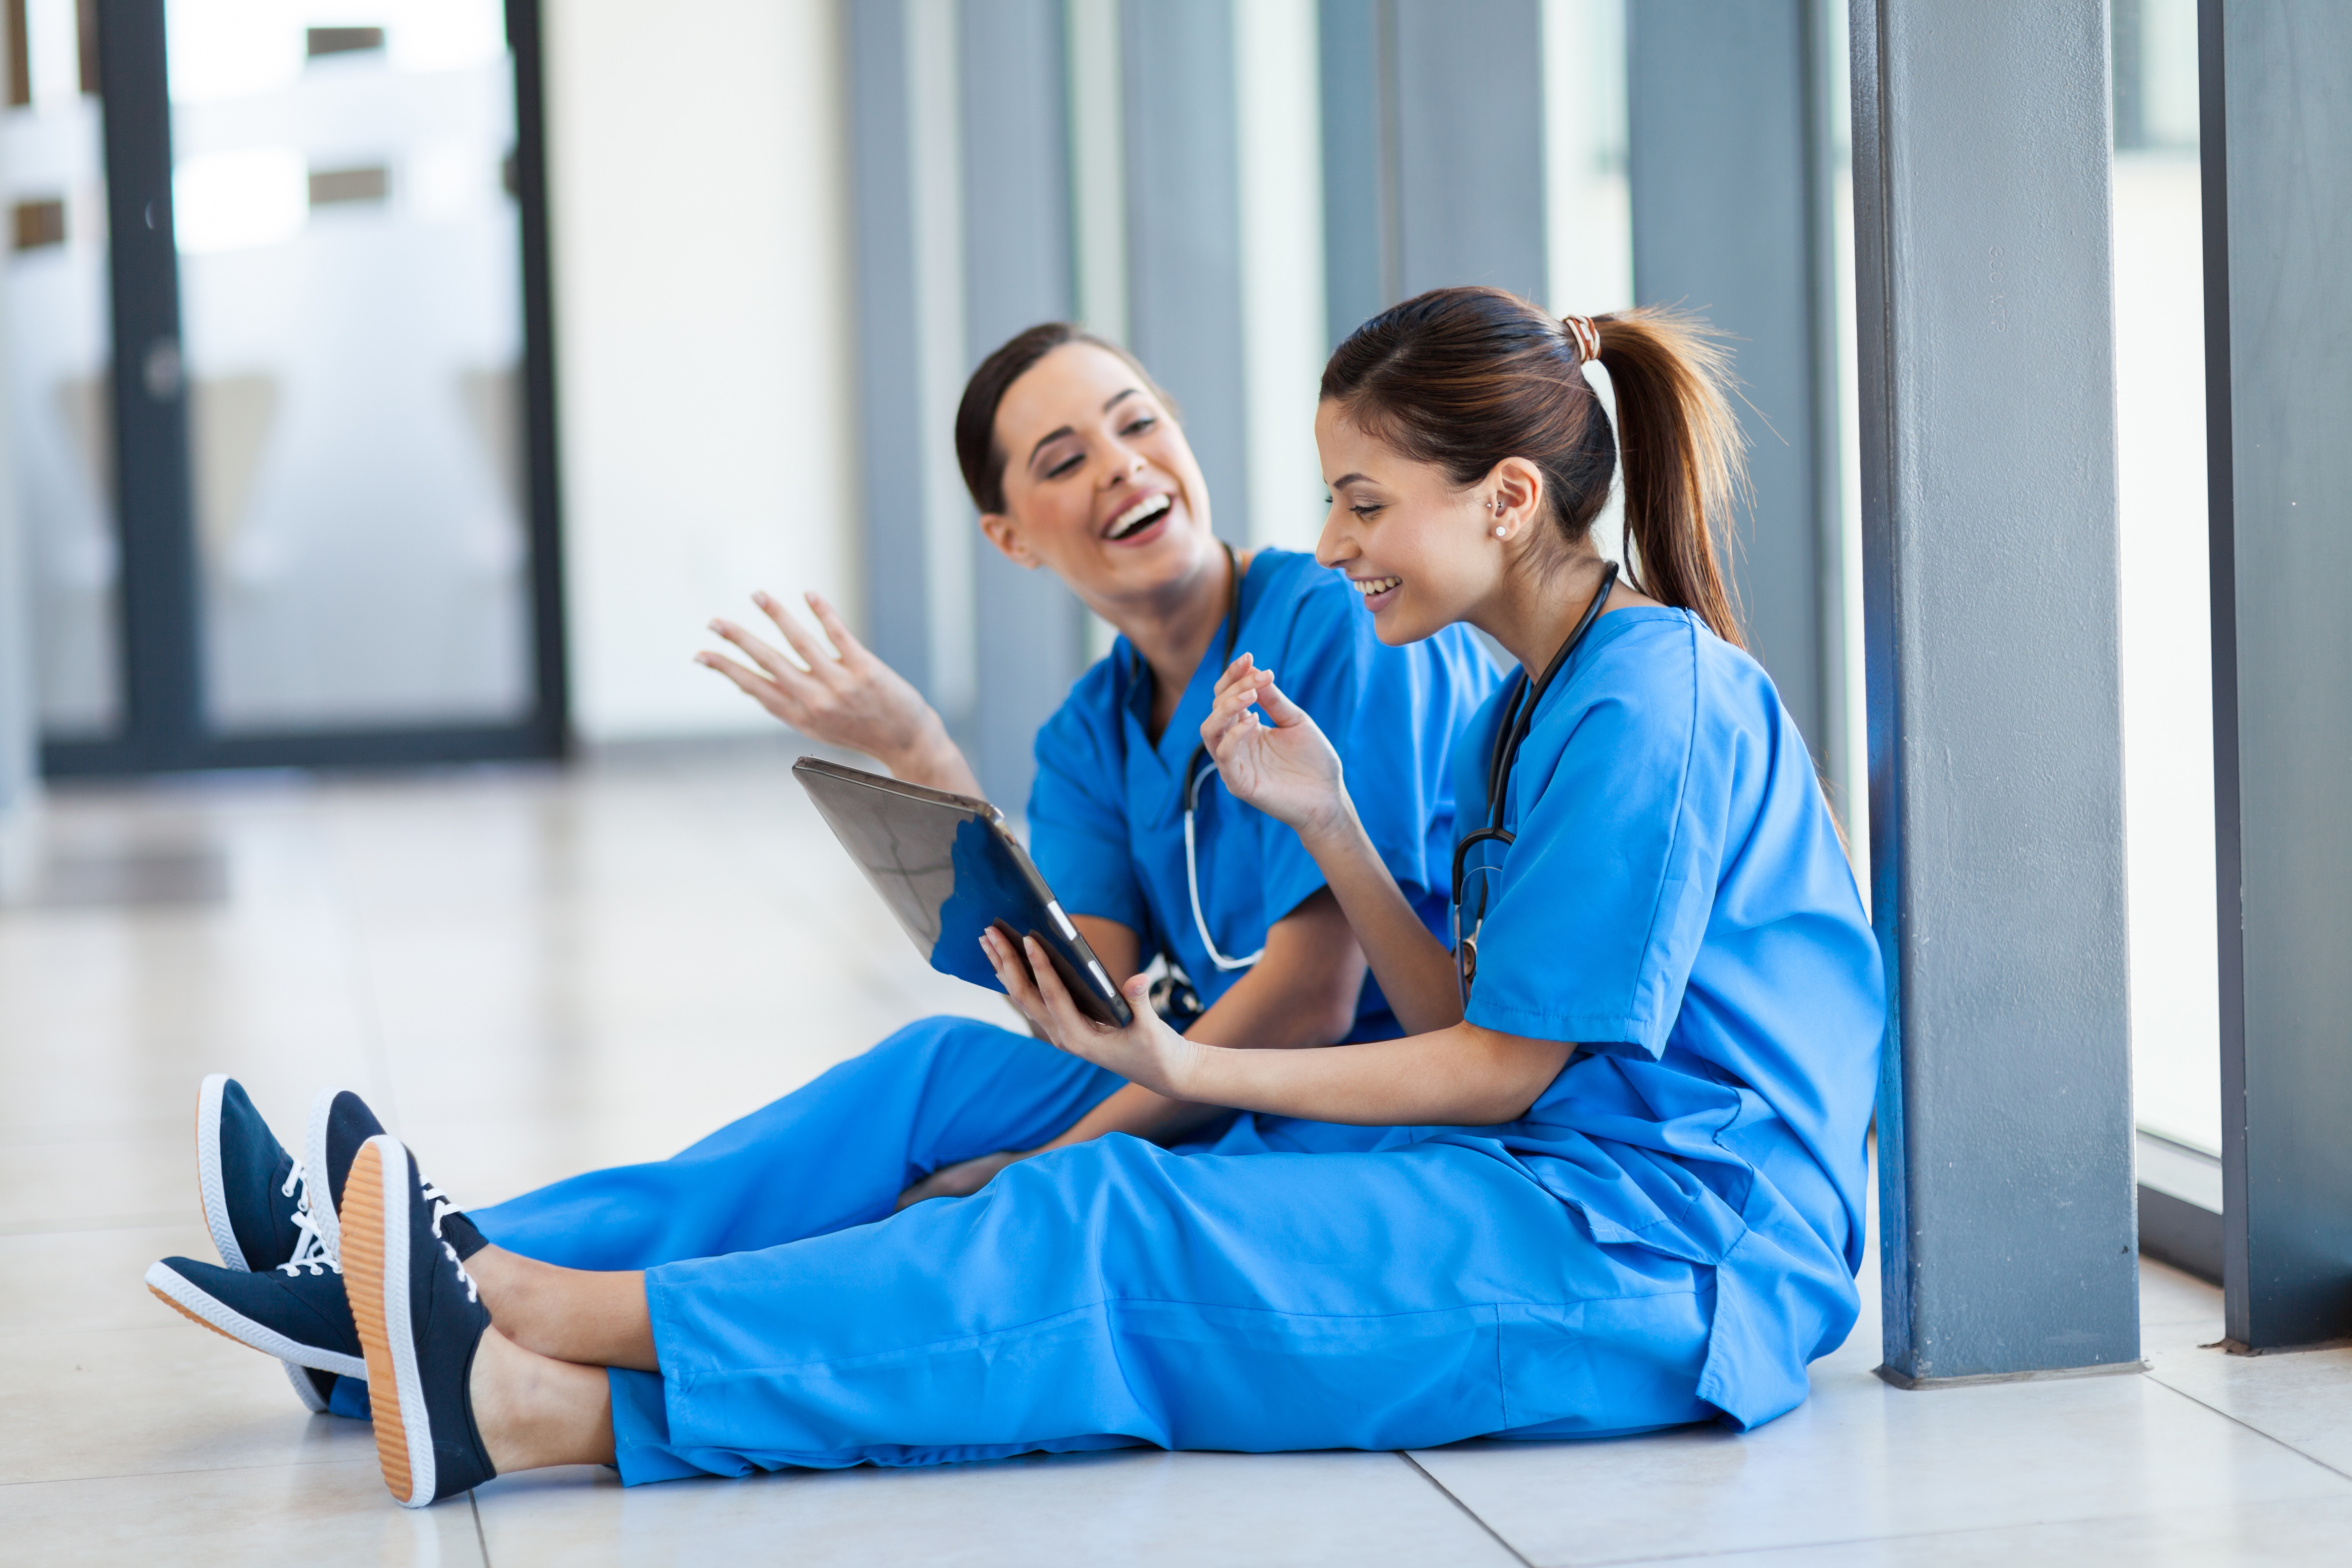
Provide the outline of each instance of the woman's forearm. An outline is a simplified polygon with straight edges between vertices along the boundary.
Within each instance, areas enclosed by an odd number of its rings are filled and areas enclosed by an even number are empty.
[[[1177,1100],[1131,1082],[1121,1087],[1066,1131],[1033,1152],[1041,1152],[1085,1142],[1112,1132],[1125,1132],[1159,1143],[1172,1142],[1229,1112],[1225,1107]]]
[[[1328,827],[1301,836],[1303,844],[1315,858],[1390,1005],[1410,1036],[1429,1034],[1459,1023],[1463,1014],[1453,957],[1431,933],[1402,891],[1354,812],[1352,801],[1341,796],[1345,809]]]
[[[1344,1038],[1355,1025],[1367,965],[1343,910],[1330,891],[1320,889],[1269,929],[1262,958],[1184,1031],[1189,1037],[1223,1046],[1265,1048],[1320,1047]]]
[[[1261,1051],[1196,1046],[1175,1059],[1162,1091],[1192,1100],[1278,1115],[1355,1125],[1492,1125],[1519,1118],[1558,1075],[1575,1048],[1572,1045],[1514,1036],[1460,1022],[1439,1031],[1311,1051]]]

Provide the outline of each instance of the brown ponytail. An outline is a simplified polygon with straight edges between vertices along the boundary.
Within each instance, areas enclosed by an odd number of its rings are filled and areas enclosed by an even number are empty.
[[[1608,498],[1621,444],[1588,378],[1574,332],[1559,320],[1513,294],[1489,288],[1453,288],[1426,292],[1367,321],[1333,353],[1322,378],[1321,394],[1369,434],[1414,460],[1439,465],[1457,487],[1476,484],[1506,458],[1519,457],[1543,472],[1561,540],[1570,545],[1585,541]],[[1695,612],[1719,638],[1746,646],[1718,560],[1716,535],[1745,492],[1744,438],[1725,394],[1730,369],[1719,333],[1695,316],[1656,307],[1595,316],[1600,362],[1610,374],[1622,430],[1630,574],[1640,590],[1664,604]]]

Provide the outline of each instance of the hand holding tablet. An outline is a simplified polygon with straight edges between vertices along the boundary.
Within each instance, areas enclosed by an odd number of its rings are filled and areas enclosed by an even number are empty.
[[[845,847],[934,970],[1003,993],[980,942],[981,932],[994,927],[1017,954],[1024,936],[1037,940],[1077,1007],[1094,1020],[1125,1027],[1133,1013],[1097,956],[1068,918],[998,811],[985,802],[805,756],[793,770]]]

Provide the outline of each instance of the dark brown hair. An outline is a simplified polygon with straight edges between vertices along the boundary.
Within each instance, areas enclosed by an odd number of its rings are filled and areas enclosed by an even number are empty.
[[[1371,437],[1413,460],[1437,465],[1457,487],[1475,485],[1507,457],[1537,466],[1546,479],[1552,518],[1568,545],[1585,540],[1606,502],[1618,461],[1619,440],[1582,366],[1575,337],[1559,320],[1517,296],[1493,288],[1432,289],[1363,322],[1333,353],[1322,376],[1321,394]],[[1744,437],[1727,403],[1728,358],[1717,331],[1696,317],[1654,307],[1591,317],[1612,387],[1622,432],[1629,576],[1641,591],[1666,605],[1694,611],[1724,641],[1745,646],[1717,556],[1716,535],[1745,492]]]
[[[1111,353],[1126,363],[1171,418],[1181,419],[1174,405],[1133,356],[1119,346],[1068,322],[1053,321],[1027,328],[992,353],[972,374],[963,393],[955,419],[954,438],[961,475],[975,506],[982,514],[1002,514],[1005,510],[1003,480],[1007,456],[995,441],[994,420],[1001,403],[1011,386],[1050,353],[1070,343],[1086,343]]]

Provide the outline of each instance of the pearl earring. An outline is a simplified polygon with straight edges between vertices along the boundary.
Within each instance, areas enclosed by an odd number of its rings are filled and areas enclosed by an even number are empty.
[[[1502,538],[1507,537],[1507,528],[1501,525],[1497,525],[1495,530],[1495,533],[1497,538]]]

